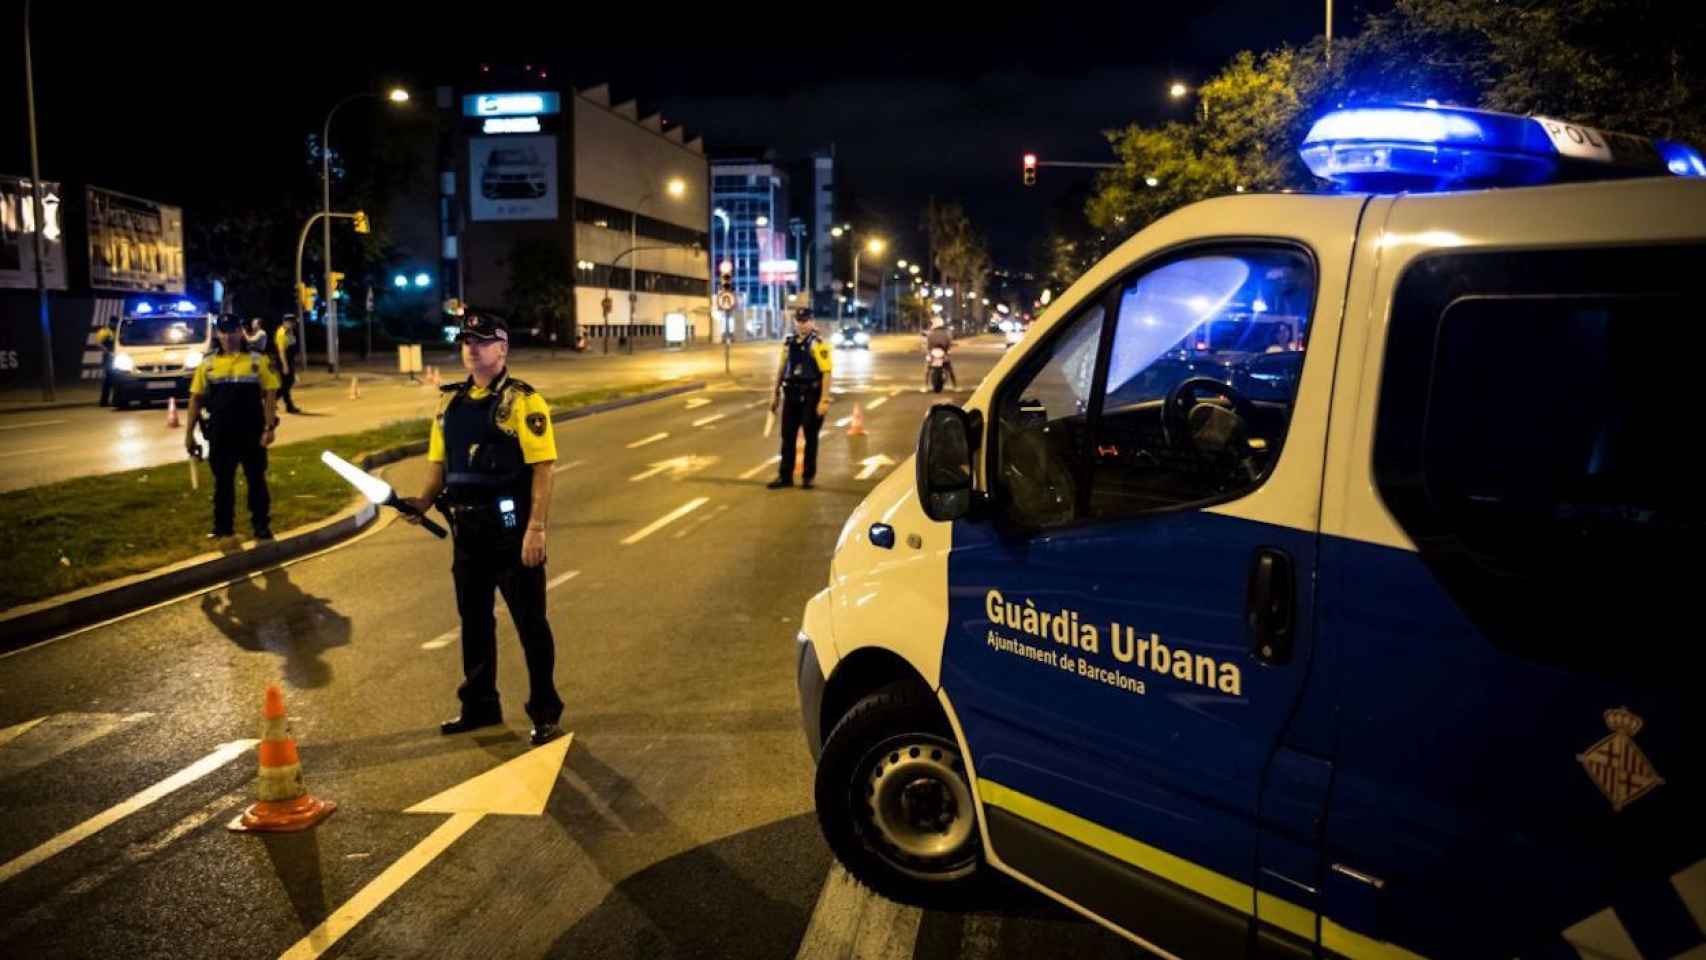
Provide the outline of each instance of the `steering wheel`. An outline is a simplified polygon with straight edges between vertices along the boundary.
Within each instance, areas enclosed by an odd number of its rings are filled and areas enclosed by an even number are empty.
[[[1241,393],[1223,381],[1205,376],[1195,376],[1184,379],[1169,391],[1162,406],[1161,422],[1165,439],[1169,446],[1176,449],[1195,448],[1188,422],[1189,414],[1196,404],[1199,391],[1220,396],[1228,401],[1234,414],[1246,425],[1253,423],[1254,407]]]

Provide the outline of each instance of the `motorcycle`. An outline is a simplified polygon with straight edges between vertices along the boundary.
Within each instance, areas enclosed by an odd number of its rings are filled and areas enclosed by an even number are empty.
[[[947,376],[947,350],[941,347],[931,347],[928,352],[927,361],[929,368],[929,382],[934,393],[939,393],[943,391]]]

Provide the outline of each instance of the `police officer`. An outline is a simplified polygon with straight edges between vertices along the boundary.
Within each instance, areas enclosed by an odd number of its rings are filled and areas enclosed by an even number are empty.
[[[549,408],[542,396],[507,372],[508,328],[503,319],[466,310],[460,318],[461,353],[469,376],[463,383],[443,386],[429,441],[429,474],[423,493],[410,502],[423,510],[436,503],[450,520],[454,539],[453,575],[460,618],[464,676],[460,715],[441,724],[441,733],[453,734],[502,723],[496,679],[497,659],[493,589],[501,591],[522,643],[531,689],[525,708],[532,722],[531,741],[537,746],[561,736],[562,702],[554,686],[554,640],[545,612],[546,533],[556,452]]]
[[[95,339],[102,352],[102,363],[103,375],[99,406],[105,407],[109,405],[114,386],[113,377],[113,366],[116,349],[116,329],[118,325],[118,317],[113,317],[108,319],[97,333]]]
[[[276,362],[282,384],[278,398],[284,403],[286,411],[293,414],[300,414],[301,410],[293,403],[292,390],[296,379],[294,359],[291,355],[296,343],[295,332],[295,316],[287,313],[282,319],[272,343],[276,352]]]
[[[268,447],[273,443],[277,421],[275,406],[279,380],[267,356],[244,350],[244,329],[238,317],[228,314],[220,316],[215,324],[221,350],[197,367],[191,383],[186,446],[194,456],[198,451],[194,433],[203,410],[209,415],[203,434],[211,446],[208,457],[215,482],[212,540],[234,535],[235,472],[240,464],[245,476],[253,534],[257,540],[271,540],[269,494],[266,477]]]
[[[794,313],[796,331],[785,340],[782,362],[778,372],[770,409],[774,412],[781,405],[782,444],[778,478],[766,486],[772,490],[791,487],[795,456],[796,432],[803,427],[805,432],[804,462],[801,487],[812,489],[815,474],[819,431],[829,408],[833,375],[832,350],[817,336],[810,308],[801,308]]]

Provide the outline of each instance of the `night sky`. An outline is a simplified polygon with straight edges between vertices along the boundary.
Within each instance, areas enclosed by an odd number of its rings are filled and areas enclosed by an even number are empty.
[[[713,154],[720,145],[771,145],[785,156],[834,143],[840,181],[899,243],[898,256],[922,254],[916,232],[927,197],[960,200],[991,241],[997,263],[1023,268],[1052,201],[1088,173],[1044,169],[1038,188],[1020,187],[1019,158],[1028,149],[1047,159],[1107,160],[1105,128],[1159,120],[1184,109],[1165,97],[1169,79],[1201,80],[1236,51],[1303,41],[1322,30],[1322,5],[1234,0],[1197,10],[1146,11],[1141,4],[1018,7],[1029,14],[999,18],[919,14],[916,6],[881,9],[871,4],[813,7],[812,20],[838,19],[809,26],[802,6],[698,6],[690,22],[662,7],[614,4],[604,9],[640,11],[633,21],[555,4],[531,16],[518,4],[471,4],[455,15],[426,12],[426,6],[327,5],[327,25],[315,24],[310,4],[37,4],[34,38],[43,177],[97,184],[184,206],[189,219],[204,205],[277,202],[280,181],[303,175],[303,135],[318,127],[327,106],[346,93],[402,81],[427,97],[432,85],[466,76],[477,63],[543,63],[578,87],[610,81],[615,99],[630,98],[703,136]],[[8,5],[0,109],[0,172],[28,174],[19,5]],[[361,135],[378,106],[340,112],[333,138]],[[1338,1],[1338,30],[1348,30],[1365,3]]]

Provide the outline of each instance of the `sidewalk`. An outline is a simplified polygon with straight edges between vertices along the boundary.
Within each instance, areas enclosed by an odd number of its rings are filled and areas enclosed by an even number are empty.
[[[587,353],[531,347],[514,350],[510,364],[528,377],[548,381],[553,373],[593,373],[599,363],[622,363],[644,366],[649,359],[675,364],[687,360],[711,364],[722,355],[722,344],[697,344],[684,348],[644,349],[629,353],[601,352],[597,341]],[[395,349],[383,355],[377,350],[366,360],[360,359],[359,351],[344,353],[338,376],[327,372],[323,354],[310,354],[307,366],[299,373],[294,390],[299,391],[332,386],[347,386],[351,375],[370,382],[409,381],[410,375],[398,373]],[[56,386],[53,402],[43,401],[39,385],[20,386],[0,391],[0,416],[10,413],[24,413],[97,406],[100,394],[99,379]],[[422,349],[423,366],[437,366],[444,382],[453,382],[464,377],[459,356],[450,343]],[[736,363],[756,352],[769,353],[778,348],[779,341],[759,340],[733,343],[730,358]]]

